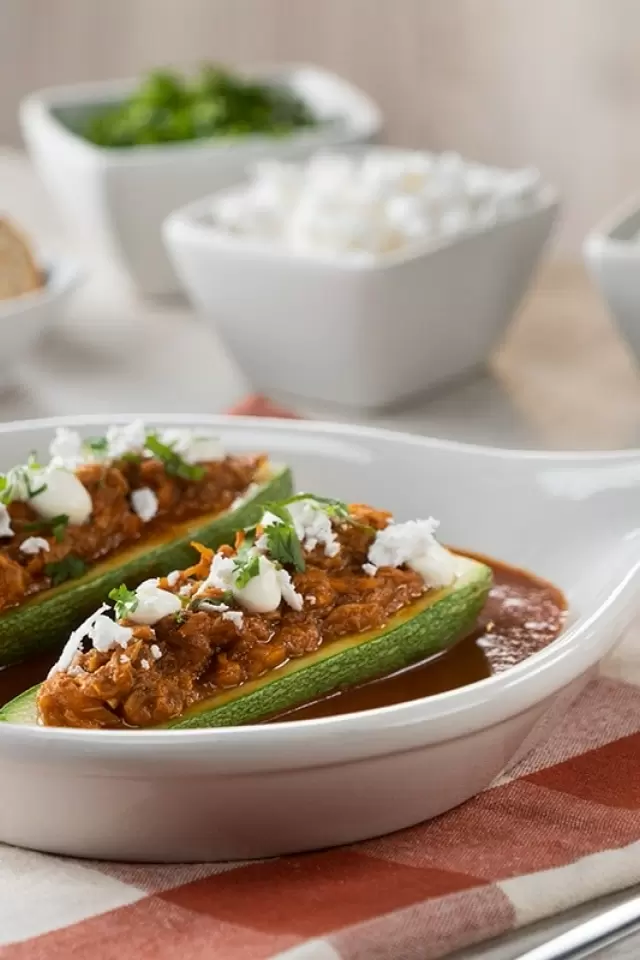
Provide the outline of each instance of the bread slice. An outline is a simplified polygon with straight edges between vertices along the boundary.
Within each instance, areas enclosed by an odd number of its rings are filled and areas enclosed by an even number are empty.
[[[5,217],[0,217],[0,301],[16,297],[40,289],[43,285],[43,277],[35,262],[28,243],[18,230]]]

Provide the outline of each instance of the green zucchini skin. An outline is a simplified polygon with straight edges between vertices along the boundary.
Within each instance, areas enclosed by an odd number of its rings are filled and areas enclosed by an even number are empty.
[[[431,603],[414,616],[376,634],[363,634],[333,643],[235,691],[218,706],[202,704],[166,725],[170,729],[187,729],[241,725],[257,722],[277,713],[345,687],[390,674],[446,649],[471,630],[487,598],[492,582],[492,571],[480,562],[470,561],[468,570],[453,587],[439,592]],[[39,687],[34,687],[15,698],[0,711],[0,721],[24,725],[37,723],[36,697]]]
[[[293,492],[291,471],[287,468],[278,468],[246,503],[199,526],[197,517],[187,531],[171,541],[156,543],[136,556],[124,557],[122,565],[112,566],[108,558],[92,566],[84,576],[37,595],[23,604],[0,615],[0,667],[22,662],[31,656],[61,647],[75,627],[104,601],[111,589],[124,582],[132,588],[145,579],[165,575],[175,569],[186,569],[194,560],[194,552],[190,544],[194,539],[213,549],[230,540],[237,530],[256,522],[260,503],[287,497]]]

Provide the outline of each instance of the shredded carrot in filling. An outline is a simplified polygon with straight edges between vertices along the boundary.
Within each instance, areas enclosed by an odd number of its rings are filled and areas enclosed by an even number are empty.
[[[244,609],[225,593],[222,607],[214,600],[222,592],[215,587],[205,595],[194,596],[210,571],[213,550],[194,542],[201,559],[181,574],[178,583],[167,589],[184,596],[185,587],[191,598],[184,608],[159,620],[152,628],[121,619],[120,623],[131,628],[132,637],[126,648],[77,654],[71,669],[54,673],[41,687],[38,704],[41,722],[48,725],[94,727],[145,727],[166,723],[200,701],[234,689],[320,647],[338,637],[382,627],[393,614],[421,597],[428,589],[419,573],[404,567],[381,567],[373,577],[363,570],[372,540],[388,523],[388,514],[360,505],[352,510],[356,523],[346,519],[333,522],[340,549],[329,557],[320,543],[305,551],[305,568],[301,571],[289,566],[292,587],[300,601],[296,610],[284,598],[276,610],[261,614]],[[225,556],[235,556],[233,547],[218,551]]]

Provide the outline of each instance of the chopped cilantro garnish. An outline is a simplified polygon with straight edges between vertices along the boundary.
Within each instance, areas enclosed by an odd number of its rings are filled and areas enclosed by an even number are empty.
[[[305,561],[300,541],[292,524],[280,523],[268,526],[264,532],[268,547],[268,552],[272,559],[283,565],[292,565],[296,571],[301,572],[305,571]]]
[[[145,445],[147,449],[163,463],[166,473],[187,480],[196,481],[202,479],[205,472],[203,467],[197,464],[190,464],[169,445],[162,442],[157,435],[152,433],[146,437]]]
[[[138,608],[139,598],[135,592],[128,589],[125,584],[121,584],[120,586],[111,590],[108,595],[110,599],[114,601],[115,614],[117,619],[125,619]]]
[[[85,446],[93,452],[99,454],[106,453],[108,449],[108,441],[105,435],[101,437],[90,438],[85,441]]]
[[[189,604],[191,611],[198,611],[202,605],[211,605],[215,606],[222,605],[228,606],[234,602],[234,597],[232,591],[226,591],[221,594],[216,596],[209,596],[193,598]]]
[[[19,497],[30,499],[45,490],[47,486],[45,482],[34,487],[34,478],[30,471],[38,468],[36,463],[30,456],[28,464],[11,468],[6,474],[0,474],[0,502],[6,505]]]
[[[85,562],[80,558],[72,554],[69,554],[60,560],[46,564],[44,570],[46,575],[50,577],[53,585],[56,586],[68,580],[75,579],[83,575],[87,568]]]
[[[240,589],[246,587],[250,580],[259,575],[260,569],[260,556],[256,554],[246,556],[238,555],[235,559],[234,567],[236,572],[235,575],[235,585]]]
[[[43,519],[25,524],[24,531],[41,532],[49,532],[53,535],[57,542],[62,542],[69,522],[69,517],[65,514],[61,514],[49,519]]]

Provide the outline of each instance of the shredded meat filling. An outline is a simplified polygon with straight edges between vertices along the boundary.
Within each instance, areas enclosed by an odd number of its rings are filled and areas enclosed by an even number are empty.
[[[336,528],[341,551],[328,558],[320,545],[306,555],[306,570],[293,576],[294,587],[304,598],[303,610],[296,612],[283,603],[275,612],[261,615],[245,613],[239,626],[212,609],[189,610],[161,619],[153,628],[134,626],[134,639],[123,652],[100,653],[94,650],[80,655],[71,671],[54,673],[42,686],[38,703],[41,721],[47,725],[89,727],[145,727],[164,723],[181,714],[196,703],[261,677],[293,658],[300,657],[339,637],[382,627],[392,615],[424,594],[427,589],[421,576],[408,568],[381,567],[374,578],[361,570],[375,531],[387,525],[389,514],[356,505],[350,512],[361,524],[344,523]],[[179,590],[188,575],[202,574],[198,565],[183,573],[181,581],[171,586],[162,580],[163,589]],[[151,647],[154,643],[162,655],[154,660]]]
[[[224,511],[254,481],[265,461],[263,456],[251,457],[231,457],[201,464],[204,474],[199,480],[187,480],[168,474],[161,460],[146,459],[139,463],[122,460],[109,465],[87,464],[79,467],[75,473],[92,497],[91,521],[81,525],[68,525],[55,537],[27,502],[13,502],[8,506],[14,537],[0,548],[0,611],[19,605],[26,597],[51,587],[52,581],[44,567],[54,564],[71,555],[88,564],[144,539],[170,532],[171,525],[206,514]],[[130,492],[143,487],[151,488],[158,500],[158,512],[150,522],[143,523],[133,510],[130,501]],[[48,541],[49,549],[33,555],[22,553],[20,545],[35,533]]]

